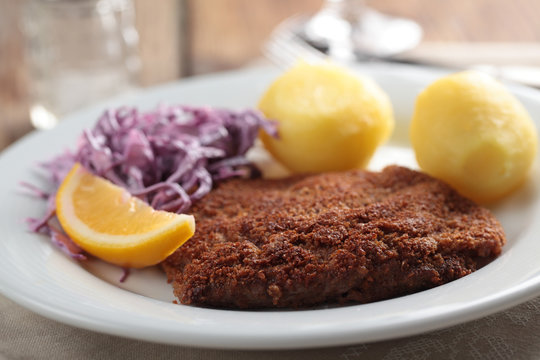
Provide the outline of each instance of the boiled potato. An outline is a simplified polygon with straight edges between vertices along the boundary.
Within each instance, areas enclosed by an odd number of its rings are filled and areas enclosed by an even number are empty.
[[[278,122],[279,139],[273,138],[264,133],[260,135],[265,146],[275,158],[293,172],[313,172],[336,171],[366,166],[377,147],[389,137],[394,125],[393,111],[388,97],[378,85],[370,79],[356,75],[340,67],[328,63],[315,65],[304,63],[299,63],[274,81],[260,99],[259,108],[267,117]]]
[[[537,152],[537,132],[529,115],[520,102],[501,84],[488,75],[476,72],[468,71],[447,76],[437,80],[420,93],[417,99],[410,129],[410,138],[419,165],[424,171],[449,183],[464,195],[482,203],[486,203],[499,199],[518,187],[526,178]]]

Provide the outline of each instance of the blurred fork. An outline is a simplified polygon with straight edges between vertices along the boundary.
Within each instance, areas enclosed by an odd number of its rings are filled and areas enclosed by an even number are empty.
[[[453,71],[459,71],[469,69],[485,72],[503,81],[509,81],[533,87],[540,88],[540,67],[535,66],[517,65],[494,65],[474,64],[453,66],[446,63],[427,62],[416,59],[409,59],[401,57],[391,58],[383,58],[365,57],[361,59],[338,58],[330,56],[319,50],[308,43],[301,37],[299,30],[306,20],[306,17],[296,16],[286,20],[277,26],[262,49],[263,55],[277,66],[285,69],[291,67],[300,60],[310,63],[318,63],[330,60],[346,65],[350,65],[361,60],[364,61],[376,61],[390,63],[397,63],[426,66]]]
[[[297,62],[301,60],[311,63],[316,63],[326,61],[330,58],[327,55],[308,44],[299,37],[298,33],[293,30],[299,28],[299,25],[303,22],[302,17],[292,17],[279,24],[272,33],[269,39],[263,47],[262,51],[266,58],[273,62],[276,65],[283,68],[288,68],[292,66]]]

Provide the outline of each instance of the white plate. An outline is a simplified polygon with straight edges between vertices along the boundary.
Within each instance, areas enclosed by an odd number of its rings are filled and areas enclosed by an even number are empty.
[[[527,186],[493,209],[505,228],[509,240],[500,258],[469,276],[436,288],[400,298],[368,304],[316,310],[292,311],[237,311],[206,309],[173,304],[172,291],[161,272],[155,269],[134,272],[125,284],[119,284],[121,270],[97,261],[84,266],[68,258],[51,245],[46,238],[26,231],[23,219],[29,216],[41,216],[45,204],[18,192],[18,181],[24,180],[43,185],[42,179],[33,171],[35,162],[47,159],[69,147],[73,147],[80,131],[92,125],[106,105],[136,104],[141,108],[150,108],[161,102],[234,107],[254,107],[259,96],[278,71],[271,68],[257,68],[174,83],[108,102],[74,114],[52,131],[33,133],[0,155],[0,227],[2,234],[0,245],[0,292],[22,305],[49,318],[79,327],[111,334],[157,342],[204,347],[250,349],[306,348],[357,343],[399,337],[436,329],[475,319],[517,304],[540,294],[540,252],[539,179],[538,162]],[[398,123],[393,140],[376,154],[372,167],[378,168],[389,162],[415,166],[411,151],[407,146],[407,123],[413,108],[416,94],[427,84],[443,73],[439,71],[407,66],[371,65],[356,69],[374,77],[392,97]],[[510,87],[529,110],[537,125],[540,117],[540,94],[530,88]]]

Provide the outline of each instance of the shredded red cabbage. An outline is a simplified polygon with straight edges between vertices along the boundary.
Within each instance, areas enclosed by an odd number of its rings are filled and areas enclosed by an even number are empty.
[[[131,194],[144,200],[156,209],[180,213],[187,211],[194,202],[200,199],[211,190],[215,182],[233,177],[255,177],[260,175],[258,169],[246,159],[245,154],[252,147],[260,129],[273,136],[277,136],[276,125],[254,110],[236,111],[203,107],[177,106],[166,106],[162,105],[151,111],[141,112],[131,106],[105,111],[92,130],[86,130],[80,138],[76,152],[67,152],[39,165],[47,171],[53,189],[57,189],[75,162],[79,162],[88,170],[128,190]],[[21,184],[38,197],[49,200],[45,218],[27,220],[31,230],[46,234],[64,251],[77,259],[84,259],[84,252],[52,223],[55,217],[54,193],[46,193],[27,183]]]

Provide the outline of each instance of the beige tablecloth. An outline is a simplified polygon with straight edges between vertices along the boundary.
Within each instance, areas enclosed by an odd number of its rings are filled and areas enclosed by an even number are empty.
[[[292,359],[308,360],[330,359],[349,360],[372,359],[490,359],[540,359],[540,297],[508,310],[479,320],[423,335],[383,342],[334,348],[288,351],[233,351],[201,349],[155,344],[91,332],[52,321],[23,308],[0,295],[0,360],[31,359],[162,359],[198,359],[220,360],[275,359],[285,360]]]

